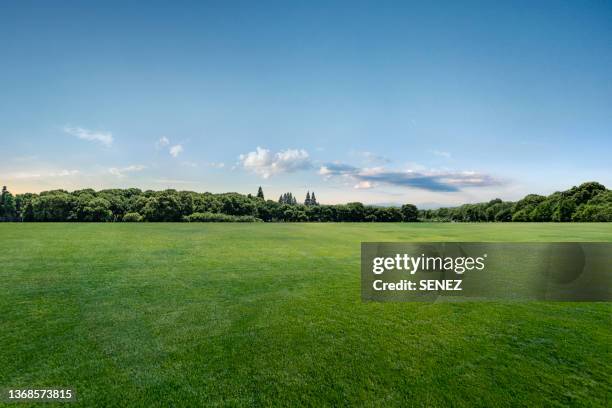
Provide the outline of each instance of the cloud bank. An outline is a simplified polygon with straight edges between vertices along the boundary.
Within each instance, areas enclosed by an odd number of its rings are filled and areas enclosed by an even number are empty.
[[[342,177],[357,183],[353,186],[358,189],[368,189],[380,184],[403,187],[415,188],[435,192],[456,192],[469,187],[486,187],[500,185],[500,181],[489,175],[470,171],[400,170],[389,170],[382,167],[370,168],[359,168],[341,163],[329,163],[320,167],[319,174],[328,179],[334,177]]]

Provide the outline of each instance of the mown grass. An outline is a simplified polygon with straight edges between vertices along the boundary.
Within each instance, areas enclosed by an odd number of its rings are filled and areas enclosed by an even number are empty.
[[[612,390],[612,314],[610,303],[362,303],[360,297],[360,241],[612,241],[612,224],[79,224],[0,224],[0,387],[71,386],[77,390],[78,402],[70,406],[342,406],[609,406]]]

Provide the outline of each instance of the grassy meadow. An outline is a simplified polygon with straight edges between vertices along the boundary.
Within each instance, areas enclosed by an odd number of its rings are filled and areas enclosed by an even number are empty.
[[[612,307],[610,303],[362,303],[360,296],[360,241],[612,241],[612,224],[288,224],[120,224],[66,224],[0,223],[0,388],[65,386],[76,389],[78,402],[69,406],[318,406],[609,406],[612,395]]]

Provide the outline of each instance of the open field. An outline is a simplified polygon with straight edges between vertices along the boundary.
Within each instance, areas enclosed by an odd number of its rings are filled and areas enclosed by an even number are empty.
[[[612,241],[612,224],[0,224],[0,387],[69,386],[76,388],[79,402],[70,406],[185,406],[354,405],[377,406],[552,406],[573,405],[606,406],[612,397],[612,306],[608,303],[469,303],[449,304],[360,302],[359,242],[365,241]]]

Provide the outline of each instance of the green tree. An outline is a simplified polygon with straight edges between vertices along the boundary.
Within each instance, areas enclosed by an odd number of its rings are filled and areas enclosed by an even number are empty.
[[[3,186],[2,191],[0,197],[0,221],[15,221],[17,213],[16,208],[15,200],[11,193],[8,190],[6,186]]]
[[[572,217],[576,208],[576,204],[574,200],[570,197],[563,197],[557,206],[552,216],[552,220],[558,222],[567,222],[572,220]]]
[[[264,196],[264,194],[261,186],[260,185],[258,189],[257,196],[258,198],[265,199]]]
[[[412,204],[405,204],[401,207],[401,211],[402,219],[405,222],[416,222],[418,219],[418,210],[416,206]]]
[[[314,190],[311,195],[311,201],[310,199],[311,205],[317,206],[320,204],[317,201],[315,194]]]
[[[97,197],[99,198],[94,198],[86,202],[84,207],[80,208],[78,220],[89,222],[105,222],[113,220],[113,214],[110,208],[110,203],[106,199]]]

